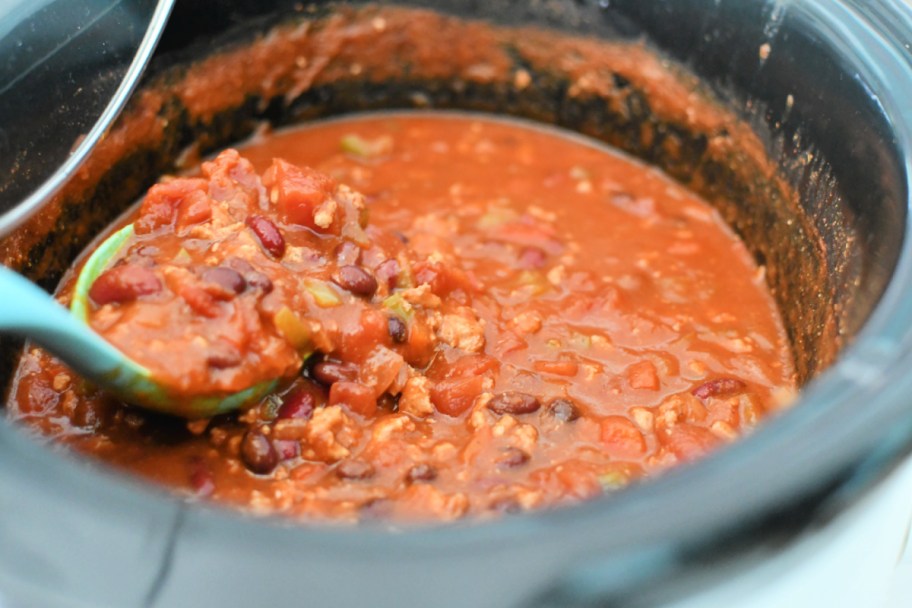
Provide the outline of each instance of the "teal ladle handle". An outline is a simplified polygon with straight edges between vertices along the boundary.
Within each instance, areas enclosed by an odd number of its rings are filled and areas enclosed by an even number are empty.
[[[125,366],[139,367],[127,358],[117,349],[103,339],[88,326],[77,319],[46,292],[17,273],[0,265],[0,332],[13,334],[34,340],[65,362],[77,372],[92,379],[113,378],[121,375]]]
[[[234,410],[256,401],[272,391],[278,385],[276,380],[262,382],[239,392],[226,395],[206,395],[177,400],[155,381],[150,372],[103,339],[84,322],[58,303],[47,293],[20,275],[0,264],[0,333],[9,333],[32,339],[55,355],[78,373],[110,391],[125,401],[167,413],[192,418],[209,416]]]

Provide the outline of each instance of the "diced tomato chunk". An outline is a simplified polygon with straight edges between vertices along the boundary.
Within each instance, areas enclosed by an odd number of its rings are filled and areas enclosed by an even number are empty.
[[[201,172],[208,180],[208,193],[211,198],[218,202],[232,201],[245,206],[258,205],[265,193],[255,168],[249,160],[240,156],[239,152],[234,149],[226,149],[217,156],[214,160],[202,163]]]
[[[643,360],[630,366],[627,370],[627,377],[630,387],[634,389],[658,390],[660,385],[657,369],[651,361]]]
[[[388,321],[386,315],[381,311],[365,307],[361,312],[358,323],[348,323],[342,326],[336,346],[335,356],[347,361],[363,361],[377,345],[383,345],[392,343],[388,333]]]
[[[179,290],[179,294],[193,311],[208,318],[214,318],[218,316],[219,307],[217,299],[210,293],[202,287],[195,285],[182,285]]]
[[[697,458],[712,450],[719,442],[719,438],[706,428],[684,423],[680,423],[658,434],[660,442],[681,461],[689,461]]]
[[[373,388],[375,397],[379,398],[398,378],[404,362],[401,355],[383,346],[377,346],[362,364],[360,372],[360,380],[365,384]]]
[[[437,356],[427,371],[428,377],[435,381],[439,381],[470,376],[479,376],[489,371],[496,370],[500,364],[498,360],[485,354],[472,354],[449,360],[444,356]]]
[[[611,455],[620,458],[635,458],[641,456],[646,450],[646,442],[644,436],[632,421],[622,416],[609,416],[601,421],[601,440]]]
[[[417,317],[409,329],[408,341],[405,345],[404,354],[405,360],[415,367],[423,367],[428,364],[433,353],[434,341],[434,336],[432,331],[424,321]]]
[[[332,194],[335,188],[335,182],[328,176],[306,167],[297,167],[281,159],[275,159],[272,165],[263,176],[263,182],[269,192],[270,199],[287,222],[321,230],[314,222],[314,210]]]
[[[375,414],[377,410],[377,404],[373,389],[356,382],[341,381],[333,384],[330,388],[328,402],[329,405],[341,405],[356,413],[366,416],[371,416]]]
[[[430,400],[439,412],[451,416],[459,416],[472,406],[475,399],[483,390],[483,384],[484,378],[480,376],[473,376],[462,378],[452,379],[439,382],[430,389]]]
[[[554,250],[557,245],[554,239],[554,228],[542,223],[534,223],[523,221],[502,224],[491,231],[490,236],[495,240],[530,247],[537,247],[543,250]]]
[[[574,361],[566,360],[551,361],[543,360],[539,360],[532,363],[535,371],[568,377],[573,377],[578,373],[579,367],[578,363]]]
[[[192,192],[188,196],[181,200],[178,207],[176,224],[178,228],[184,228],[188,226],[204,222],[210,219],[212,215],[210,200],[203,192]]]
[[[157,184],[151,187],[143,201],[139,216],[133,227],[138,235],[149,233],[163,226],[170,225],[174,222],[179,208],[186,201],[199,201],[201,197],[206,199],[207,181],[202,179],[183,178]],[[198,210],[195,215],[200,215]]]
[[[469,275],[462,270],[439,262],[431,262],[423,261],[415,264],[413,270],[417,284],[428,284],[434,294],[444,297],[457,290],[461,290],[467,293],[476,292],[476,287]]]

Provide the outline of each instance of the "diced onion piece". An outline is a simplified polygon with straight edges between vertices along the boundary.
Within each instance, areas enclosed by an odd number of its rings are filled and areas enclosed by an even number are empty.
[[[592,344],[592,338],[588,335],[577,332],[572,332],[568,340],[569,346],[575,350],[582,350],[591,348]]]
[[[517,287],[527,289],[531,295],[541,295],[550,291],[552,287],[547,278],[543,273],[533,270],[524,270],[518,276],[516,282]]]
[[[384,308],[395,314],[409,325],[410,325],[414,316],[414,309],[412,305],[404,299],[401,295],[397,293],[390,296],[385,299],[382,304]]]
[[[629,482],[628,476],[621,471],[613,470],[599,475],[598,480],[604,491],[614,491],[625,487]]]
[[[414,274],[407,256],[403,253],[399,253],[396,258],[399,265],[400,271],[396,285],[397,287],[407,289],[415,286],[415,281]]]
[[[192,259],[189,253],[185,248],[181,247],[177,254],[173,257],[173,263],[178,264],[186,264],[192,262]]]
[[[274,315],[274,323],[280,334],[300,352],[311,350],[311,330],[289,307],[284,306]]]
[[[340,141],[341,149],[345,152],[363,159],[370,159],[387,154],[392,150],[392,138],[386,135],[373,139],[366,139],[356,134],[346,134]]]
[[[325,308],[338,306],[342,304],[341,298],[326,281],[312,280],[309,279],[304,281],[304,287],[306,291],[312,295],[318,306]]]
[[[366,247],[370,246],[371,242],[368,236],[359,223],[347,221],[343,226],[341,231],[341,235],[362,247]]]
[[[480,217],[477,223],[477,227],[482,230],[487,230],[501,226],[508,223],[513,222],[519,219],[519,214],[515,211],[511,209],[503,207],[490,207],[486,213]]]

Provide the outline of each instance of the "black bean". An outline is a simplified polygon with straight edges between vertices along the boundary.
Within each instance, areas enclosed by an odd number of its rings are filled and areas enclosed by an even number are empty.
[[[408,328],[405,322],[399,317],[395,315],[391,315],[388,319],[388,332],[394,342],[398,344],[405,343],[408,339]]]
[[[526,414],[534,412],[539,409],[541,404],[537,398],[529,394],[518,392],[506,392],[495,395],[487,404],[487,408],[498,414]]]
[[[521,466],[527,463],[530,459],[530,455],[523,450],[513,447],[504,449],[502,455],[497,460],[497,464],[503,467],[510,468]]]
[[[349,460],[340,462],[336,470],[337,476],[342,479],[353,480],[362,480],[367,479],[373,476],[375,472],[373,466],[366,462],[359,460]]]
[[[565,398],[556,398],[549,403],[548,411],[552,417],[562,422],[571,422],[577,420],[580,416],[579,408],[570,400]]]
[[[357,365],[348,362],[322,361],[315,364],[311,370],[312,377],[319,382],[328,386],[340,381],[353,381],[357,379],[359,370]]]
[[[254,473],[264,475],[271,473],[277,465],[279,460],[278,455],[271,441],[258,426],[247,430],[243,437],[240,448],[241,458],[248,470]]]
[[[378,285],[376,279],[361,267],[353,265],[347,265],[339,268],[332,278],[339,286],[357,296],[371,296],[376,292]]]
[[[202,279],[208,283],[212,283],[224,289],[227,293],[236,294],[241,294],[247,289],[247,282],[241,274],[237,271],[227,267],[220,266],[208,269],[202,274]]]
[[[421,463],[411,467],[407,474],[407,482],[412,483],[426,481],[431,481],[437,477],[437,472],[434,467],[425,463]]]

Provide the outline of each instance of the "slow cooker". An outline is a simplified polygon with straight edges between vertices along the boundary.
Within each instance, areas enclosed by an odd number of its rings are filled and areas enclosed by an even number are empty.
[[[555,124],[607,142],[658,166],[717,206],[763,266],[782,313],[804,387],[797,402],[752,435],[704,460],[603,499],[558,510],[459,525],[330,527],[247,517],[216,506],[190,504],[95,464],[50,449],[0,423],[0,591],[12,605],[91,606],[310,605],[561,606],[644,606],[709,598],[741,580],[748,595],[801,566],[825,532],[842,526],[864,505],[897,504],[909,481],[881,484],[912,449],[912,375],[912,248],[908,236],[912,98],[912,10],[898,0],[654,0],[363,2],[178,2],[143,83],[106,139],[64,189],[0,242],[1,261],[50,289],[80,250],[161,174],[253,133],[265,123],[280,126],[348,112],[394,108],[440,108],[503,113]],[[555,46],[538,54],[497,47],[512,65],[530,75],[531,87],[486,71],[461,63],[460,30],[481,25],[494,31],[547,32]],[[343,47],[325,55],[316,70],[308,41],[330,19],[357,25],[362,18],[377,19],[377,44],[389,55],[349,57]],[[444,16],[445,32],[396,30],[386,11],[435,11]],[[897,540],[883,547],[895,559],[909,513],[899,507],[882,516]],[[21,343],[5,337],[0,342],[0,384],[6,387]],[[592,75],[574,73],[572,54],[582,46],[606,60]],[[420,49],[451,44],[453,61],[422,64]],[[693,118],[694,104],[710,105],[733,120],[709,124]],[[214,102],[188,93],[202,80],[225,93]],[[646,49],[658,59],[648,65],[632,65],[624,49]],[[1,120],[20,129],[43,114],[25,111]],[[828,581],[831,590],[849,589],[847,576]],[[1,180],[12,184],[23,167],[13,166]]]

